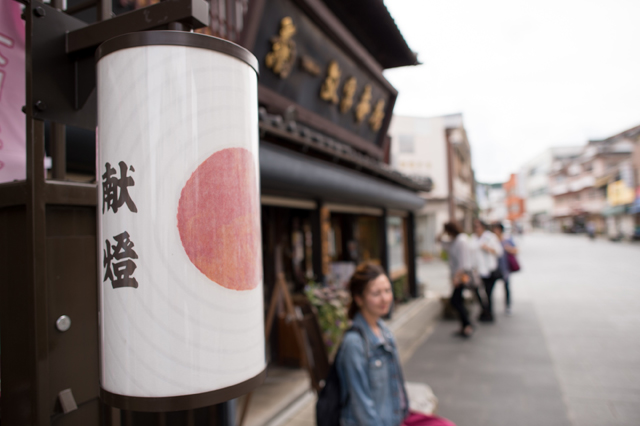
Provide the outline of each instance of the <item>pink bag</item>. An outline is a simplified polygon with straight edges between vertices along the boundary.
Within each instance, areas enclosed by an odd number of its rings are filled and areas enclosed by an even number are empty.
[[[454,423],[446,419],[438,417],[415,412],[410,412],[410,413],[401,426],[455,426]]]
[[[520,271],[521,268],[517,259],[516,256],[510,253],[506,253],[506,257],[508,265],[509,271],[511,272],[515,272]]]

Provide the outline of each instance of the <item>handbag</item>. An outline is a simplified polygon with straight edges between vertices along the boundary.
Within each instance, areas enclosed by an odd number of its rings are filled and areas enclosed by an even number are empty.
[[[414,412],[410,412],[409,416],[405,419],[401,426],[456,426],[454,423],[447,419],[431,415],[427,415],[422,413]]]
[[[515,272],[520,271],[521,268],[516,256],[510,253],[506,253],[506,257],[508,268],[510,272]]]

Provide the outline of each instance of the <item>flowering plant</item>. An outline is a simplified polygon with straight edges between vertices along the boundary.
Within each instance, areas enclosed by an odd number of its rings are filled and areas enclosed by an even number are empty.
[[[326,287],[314,282],[310,282],[305,288],[305,293],[311,304],[316,310],[319,324],[322,331],[328,355],[332,357],[338,346],[343,334],[348,328],[349,324],[348,315],[348,306],[350,302],[350,294],[345,290],[338,289],[331,287]]]

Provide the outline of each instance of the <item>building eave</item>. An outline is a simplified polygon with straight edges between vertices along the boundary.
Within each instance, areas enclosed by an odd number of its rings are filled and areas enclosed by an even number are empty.
[[[420,65],[416,53],[411,50],[386,6],[382,0],[323,0],[326,5],[336,16],[353,34],[381,65],[385,69],[405,66]]]
[[[430,192],[434,184],[430,178],[423,178],[411,177],[394,170],[385,163],[356,150],[349,145],[327,136],[320,132],[303,125],[293,120],[287,120],[282,116],[267,113],[262,107],[259,114],[259,124],[262,138],[269,137],[289,143],[304,153],[309,151],[334,163],[340,162],[354,169],[391,182],[417,192]]]

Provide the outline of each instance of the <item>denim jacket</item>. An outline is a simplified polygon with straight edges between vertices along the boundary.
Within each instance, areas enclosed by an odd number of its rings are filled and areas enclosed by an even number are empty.
[[[380,319],[378,323],[384,337],[384,343],[372,332],[362,315],[358,312],[353,321],[353,326],[364,331],[366,342],[355,329],[345,334],[336,362],[342,392],[341,399],[344,405],[341,414],[341,426],[399,426],[408,414],[408,401],[394,338]]]

